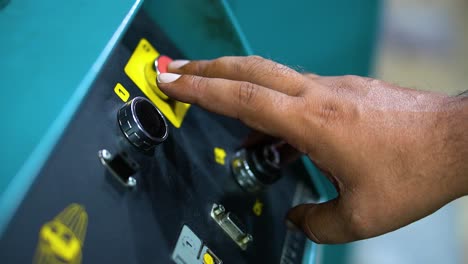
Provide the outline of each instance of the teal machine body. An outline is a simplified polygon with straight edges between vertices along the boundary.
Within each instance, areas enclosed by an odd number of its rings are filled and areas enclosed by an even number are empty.
[[[241,56],[255,54],[278,61],[301,71],[312,72],[325,75],[340,75],[345,74],[368,75],[371,70],[378,26],[380,2],[368,0],[343,1],[293,0],[288,2],[276,0],[241,1],[229,0],[170,0],[68,1],[2,0],[0,4],[0,18],[1,50],[0,70],[2,78],[2,103],[0,107],[2,114],[3,146],[1,150],[0,207],[0,237],[2,244],[7,243],[14,232],[9,232],[21,209],[49,158],[59,145],[98,78],[118,45],[132,29],[135,17],[141,12],[152,22],[177,50],[177,54],[189,59],[206,59],[229,55]],[[308,241],[301,263],[346,263],[346,246],[318,246]],[[319,196],[317,201],[324,201],[334,195],[332,189],[309,160],[304,157],[301,165],[305,168]],[[41,225],[36,224],[33,238],[41,237]],[[86,261],[87,247],[83,245],[82,258]],[[34,255],[35,247],[26,249],[25,253]],[[136,257],[135,263],[148,263]],[[50,208],[58,216],[59,208]],[[1,250],[2,260],[8,254]],[[60,184],[49,188],[62,188]],[[74,140],[86,142],[86,138]],[[159,43],[152,43],[157,49]],[[51,213],[49,219],[56,219]],[[58,175],[63,179],[68,175]],[[90,215],[89,227],[92,227]]]

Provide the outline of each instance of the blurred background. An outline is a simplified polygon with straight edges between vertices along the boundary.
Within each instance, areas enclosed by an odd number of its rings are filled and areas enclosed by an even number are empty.
[[[379,42],[375,64],[374,77],[402,86],[425,90],[431,90],[454,95],[468,89],[468,0],[446,0],[442,1],[428,0],[386,0],[384,4]],[[361,264],[374,263],[400,263],[468,263],[468,197],[464,197],[448,205],[432,215],[411,225],[384,236],[359,242],[352,244],[351,257],[351,263]]]

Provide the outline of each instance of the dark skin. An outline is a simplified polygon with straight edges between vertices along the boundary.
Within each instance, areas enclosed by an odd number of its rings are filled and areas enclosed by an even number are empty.
[[[301,74],[281,64],[255,56],[243,57],[225,57],[208,61],[175,61],[169,65],[169,73],[158,76],[158,84],[161,90],[170,97],[184,102],[196,104],[210,111],[239,119],[251,128],[284,140],[301,152],[309,156],[328,176],[337,188],[339,195],[336,199],[320,204],[304,204],[291,209],[287,217],[293,224],[303,230],[310,239],[318,243],[343,243],[373,237],[398,229],[432,213],[451,201],[468,194],[468,97],[452,97],[441,94],[404,88],[373,79],[355,76],[324,77],[311,74]]]

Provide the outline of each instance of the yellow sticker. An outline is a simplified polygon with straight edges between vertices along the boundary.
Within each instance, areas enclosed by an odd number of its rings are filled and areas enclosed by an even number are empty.
[[[261,201],[257,199],[254,204],[253,209],[252,207],[253,213],[257,216],[261,216],[263,210],[263,206],[264,206],[262,202]]]
[[[80,264],[82,259],[82,249],[85,239],[88,220],[88,216],[83,206],[76,204],[71,204],[61,212],[52,220],[43,225],[40,231],[38,244],[33,261],[33,263],[40,264]]]
[[[158,89],[156,82],[156,72],[153,66],[155,60],[160,56],[159,52],[144,38],[140,40],[140,41],[129,60],[124,70],[129,77],[138,87],[159,109],[176,128],[180,127],[187,112],[191,104],[188,104],[176,101],[169,98]]]
[[[117,83],[114,89],[115,94],[124,102],[127,102],[130,96],[129,92],[121,85],[123,84]]]
[[[225,160],[226,154],[225,150],[221,148],[215,147],[214,150],[214,155],[216,163],[221,164],[219,165],[223,165],[225,164]]]

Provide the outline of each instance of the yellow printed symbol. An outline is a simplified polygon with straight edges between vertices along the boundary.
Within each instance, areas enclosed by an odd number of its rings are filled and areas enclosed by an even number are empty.
[[[225,150],[221,148],[215,147],[214,150],[214,155],[216,163],[221,164],[219,165],[223,165],[225,164],[225,160],[226,154]]]
[[[140,40],[140,41],[129,60],[124,70],[129,77],[137,86],[159,109],[176,128],[180,127],[187,112],[191,104],[188,104],[173,100],[167,97],[157,86],[156,82],[157,74],[154,65],[155,60],[160,56],[159,52],[144,38]]]
[[[262,202],[261,201],[257,199],[254,204],[253,209],[252,207],[253,213],[257,216],[261,216],[263,210],[263,206],[264,206]]]
[[[117,83],[114,89],[115,94],[124,102],[127,102],[130,96],[129,92],[121,85],[123,84]]]
[[[203,256],[203,264],[215,264],[215,262],[213,258],[209,253],[205,253]]]
[[[87,228],[88,216],[83,206],[76,204],[71,204],[60,213],[52,220],[43,225],[39,234],[39,240],[33,262],[37,264],[64,264],[77,264],[81,263],[82,257],[82,249],[84,242]]]

